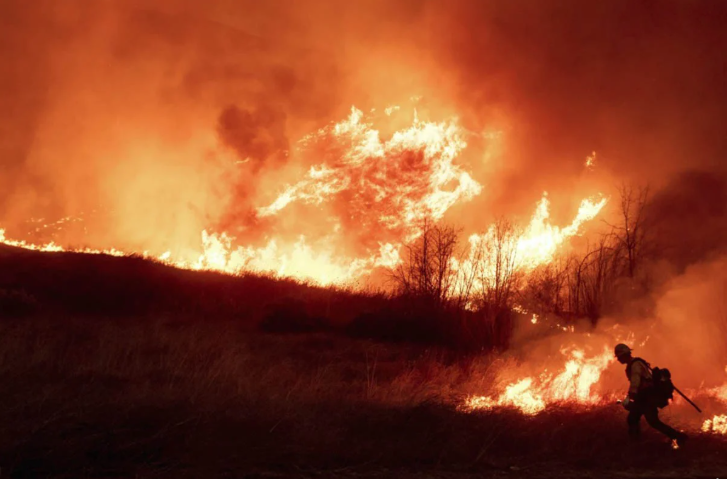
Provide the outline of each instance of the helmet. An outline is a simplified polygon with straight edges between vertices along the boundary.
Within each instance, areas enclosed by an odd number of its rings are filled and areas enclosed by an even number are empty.
[[[614,351],[615,356],[618,357],[627,354],[629,354],[632,350],[625,344],[620,343],[615,346]]]

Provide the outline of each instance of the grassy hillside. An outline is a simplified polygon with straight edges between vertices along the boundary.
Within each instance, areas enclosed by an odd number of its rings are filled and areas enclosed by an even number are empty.
[[[275,316],[285,312],[305,323],[304,315],[310,322],[334,326],[349,323],[355,315],[379,307],[383,298],[373,294],[361,294],[329,288],[316,287],[292,280],[271,278],[263,276],[231,276],[213,272],[181,270],[138,257],[125,257],[72,253],[44,253],[19,249],[0,245],[0,306],[5,306],[0,313],[7,317],[47,312],[57,315],[123,317],[128,319],[164,315],[176,320],[234,321],[242,327],[258,327],[266,317],[275,322]]]
[[[482,319],[464,310],[435,311],[429,303],[391,297],[379,292],[358,292],[348,289],[319,287],[293,280],[257,275],[232,276],[214,272],[182,270],[139,257],[126,257],[73,253],[45,253],[0,246],[0,317],[18,317],[41,314],[90,318],[122,318],[132,321],[164,318],[166,322],[232,322],[237,328],[282,333],[296,333],[328,331],[352,337],[445,346],[454,351],[477,350],[498,346],[498,331],[484,326]]]
[[[618,407],[555,408],[532,418],[507,409],[473,414],[458,411],[457,404],[467,394],[490,392],[492,355],[463,355],[421,344],[374,342],[328,331],[281,335],[258,331],[260,323],[276,314],[285,319],[286,304],[305,309],[308,318],[325,317],[327,324],[344,323],[363,311],[377,311],[386,298],[319,289],[291,282],[252,277],[238,278],[176,270],[135,258],[40,253],[0,249],[0,288],[5,294],[0,325],[0,382],[0,466],[3,477],[23,478],[134,477],[144,478],[305,477],[656,477],[725,476],[725,438],[697,434],[685,448],[673,452],[649,429],[639,447],[626,442],[625,413]]]

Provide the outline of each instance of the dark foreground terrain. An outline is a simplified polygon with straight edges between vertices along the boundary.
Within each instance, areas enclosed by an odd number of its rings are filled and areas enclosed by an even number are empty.
[[[639,447],[625,441],[624,412],[618,407],[555,408],[532,418],[507,410],[472,413],[460,412],[457,406],[468,393],[489,393],[491,358],[486,355],[459,356],[435,348],[355,339],[332,331],[278,334],[259,331],[262,320],[271,316],[264,302],[277,300],[275,283],[182,272],[138,260],[25,252],[4,248],[0,250],[0,290],[2,294],[0,336],[0,478],[61,478],[412,477],[725,477],[726,437],[695,433],[686,447],[673,452],[654,432],[647,430]],[[281,282],[279,295],[298,295],[296,301],[319,300],[326,292]],[[266,289],[247,300],[246,284]],[[336,309],[338,299],[327,298],[325,308]]]

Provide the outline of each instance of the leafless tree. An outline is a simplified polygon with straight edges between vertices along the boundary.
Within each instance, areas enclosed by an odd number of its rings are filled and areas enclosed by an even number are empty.
[[[483,307],[496,311],[509,309],[521,277],[518,263],[517,252],[518,232],[512,223],[501,218],[492,227],[488,232],[480,237],[479,243],[475,246],[479,252],[475,255],[480,259],[475,267],[479,286],[479,301]]]
[[[475,244],[469,242],[467,246],[461,251],[457,258],[459,267],[456,273],[453,295],[453,305],[458,309],[469,309],[473,302],[473,293],[477,286],[477,282],[479,275],[479,270],[478,266],[482,262],[483,250],[479,241]]]
[[[456,277],[453,265],[453,260],[458,240],[458,233],[453,227],[434,223],[429,219],[424,219],[421,226],[420,236],[411,244],[405,246],[405,260],[392,270],[391,277],[399,294],[432,300],[437,306],[443,306],[452,295]]]
[[[587,246],[586,251],[581,255],[572,254],[568,261],[566,285],[567,297],[567,311],[568,316],[587,317],[595,324],[615,295],[617,286],[622,278],[634,279],[649,252],[649,226],[647,222],[645,211],[648,202],[649,188],[623,185],[620,188],[620,221],[616,224],[606,223],[611,227],[611,231],[600,238],[596,243]]]
[[[626,272],[629,278],[634,278],[638,267],[643,259],[647,248],[647,229],[645,210],[649,194],[649,187],[639,187],[623,184],[620,188],[620,223],[612,226],[614,237],[617,241],[617,245],[624,260]]]
[[[617,280],[621,273],[621,265],[618,246],[612,234],[602,236],[596,244],[587,247],[587,252],[581,257],[572,256],[569,261],[568,274],[568,307],[570,315],[578,317],[587,317],[595,324],[603,312],[604,306],[611,296]]]
[[[536,268],[528,274],[527,280],[524,288],[519,295],[522,298],[519,303],[527,305],[527,309],[561,316],[568,313],[568,281],[570,262],[570,257],[559,256],[551,262]]]

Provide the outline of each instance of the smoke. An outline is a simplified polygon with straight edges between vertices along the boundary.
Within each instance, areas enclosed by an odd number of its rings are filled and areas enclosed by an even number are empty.
[[[548,191],[556,224],[569,222],[580,198],[600,192],[610,195],[619,181],[652,182],[655,191],[678,191],[684,171],[695,170],[725,178],[725,64],[724,35],[725,5],[708,2],[641,4],[626,1],[607,4],[455,1],[354,2],[224,1],[211,4],[178,0],[156,2],[118,1],[25,2],[17,0],[0,5],[0,49],[4,60],[0,76],[0,163],[0,225],[20,234],[29,218],[84,217],[83,230],[63,231],[54,239],[63,244],[154,251],[198,251],[201,230],[228,231],[244,244],[261,244],[279,235],[318,237],[329,234],[332,221],[322,221],[322,211],[302,208],[295,213],[309,222],[258,217],[256,209],[269,204],[289,185],[297,183],[320,158],[299,152],[299,139],[347,116],[352,104],[366,112],[398,104],[402,110],[376,125],[383,138],[410,124],[415,109],[421,120],[446,121],[455,115],[466,132],[467,147],[456,162],[484,188],[472,201],[453,204],[444,219],[471,232],[484,228],[497,215],[529,215],[544,190]],[[351,220],[347,193],[325,212],[343,224]],[[700,235],[705,224],[694,230],[676,228],[677,236]],[[584,158],[597,150],[594,170],[584,168]],[[692,190],[685,193],[690,200],[701,193]]]
[[[586,5],[582,2],[455,2],[452,10],[440,16],[432,35],[445,39],[436,48],[449,54],[445,64],[458,78],[455,94],[467,108],[468,121],[478,129],[498,127],[505,130],[502,160],[484,165],[487,172],[497,174],[490,200],[496,204],[529,196],[520,193],[536,188],[556,191],[571,191],[585,156],[595,149],[600,176],[607,174],[618,181],[629,179],[661,187],[669,177],[687,168],[718,170],[724,178],[725,78],[725,6],[714,3],[659,2],[614,2]]]
[[[633,355],[644,358],[654,366],[670,369],[677,387],[684,389],[722,386],[726,381],[726,337],[728,333],[725,319],[727,315],[725,293],[728,286],[726,279],[726,258],[724,252],[714,257],[689,266],[684,272],[665,279],[665,283],[645,300],[652,303],[652,313],[643,317],[638,309],[626,311],[624,316],[617,318],[608,318],[600,324],[597,334],[606,339],[610,335],[614,338],[615,331],[621,331],[620,339],[634,349]]]
[[[650,303],[651,313],[646,314],[633,302],[634,308],[626,308],[622,315],[602,318],[594,329],[585,322],[572,327],[556,326],[557,320],[542,318],[535,325],[526,319],[518,324],[514,347],[506,357],[505,367],[498,369],[497,380],[504,386],[528,378],[533,378],[537,387],[549,387],[550,382],[540,383],[544,375],[551,378],[567,370],[566,363],[578,356],[581,364],[600,364],[601,373],[588,375],[573,367],[575,373],[572,386],[586,382],[591,393],[597,396],[626,393],[628,386],[623,367],[613,356],[613,348],[618,343],[625,343],[633,349],[633,356],[645,359],[654,367],[670,369],[675,385],[688,393],[719,388],[726,384],[726,309],[725,292],[728,285],[726,281],[726,256],[721,254],[715,257],[690,266],[684,272],[665,279],[664,283],[647,297],[639,299],[641,303]]]
[[[687,387],[700,387],[704,381],[706,385],[719,385],[725,382],[726,340],[726,309],[725,294],[727,286],[725,273],[726,269],[726,258],[724,256],[715,260],[694,265],[688,268],[686,272],[669,282],[665,291],[657,301],[657,319],[652,337],[645,347],[645,354],[649,354],[657,364],[670,364],[679,382]]]
[[[654,193],[647,206],[647,223],[652,230],[650,234],[651,240],[655,242],[660,257],[679,273],[691,264],[697,263],[726,250],[726,184],[725,177],[705,172],[685,171],[675,177],[662,189]]]
[[[272,162],[280,162],[284,160],[284,155],[288,148],[288,140],[285,134],[285,113],[269,108],[261,107],[252,111],[242,110],[233,104],[221,112],[218,122],[218,134],[223,143],[233,149],[238,156],[243,159],[240,163],[251,162],[254,171],[259,169],[269,162],[265,161],[276,155]]]

